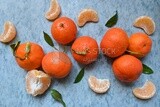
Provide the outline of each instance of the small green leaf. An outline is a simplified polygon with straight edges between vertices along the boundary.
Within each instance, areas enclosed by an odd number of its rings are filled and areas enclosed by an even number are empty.
[[[116,14],[109,19],[106,23],[105,26],[107,27],[111,27],[115,25],[117,23],[118,19],[118,11],[116,11]]]
[[[72,49],[73,52],[79,55],[86,55],[88,51],[89,50],[81,51],[77,51]]]
[[[13,54],[15,54],[15,52],[20,44],[22,42],[20,41],[16,42],[15,44],[11,44],[10,46],[12,50]]]
[[[66,107],[66,105],[64,101],[63,100],[62,96],[57,90],[53,89],[51,91],[52,98],[56,99],[55,100],[60,102],[63,106],[64,107]]]
[[[51,38],[47,33],[43,32],[45,41],[52,47],[54,47],[54,44]]]
[[[77,83],[81,81],[84,75],[85,67],[83,67],[80,71],[75,80],[74,83]]]
[[[143,64],[143,73],[146,74],[152,74],[153,72],[153,70],[149,67],[147,65]]]

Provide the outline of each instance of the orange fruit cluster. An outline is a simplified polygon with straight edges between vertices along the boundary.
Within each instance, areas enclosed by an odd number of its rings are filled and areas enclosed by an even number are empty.
[[[127,82],[133,82],[138,79],[141,74],[143,69],[142,62],[137,58],[142,58],[146,56],[151,50],[152,46],[152,41],[149,36],[144,33],[139,32],[135,33],[134,33],[128,38],[127,34],[123,29],[119,28],[110,28],[105,34],[100,44],[102,52],[107,56],[112,58],[116,58],[116,59],[113,63],[112,68],[115,75],[120,81]],[[126,52],[129,52],[130,55],[126,55]]]
[[[110,28],[104,35],[101,41],[100,46],[101,50],[103,54],[111,58],[115,58],[114,63],[113,61],[112,68],[114,73],[117,78],[118,79],[123,82],[133,82],[137,80],[140,76],[142,72],[143,68],[142,63],[138,58],[142,58],[146,56],[151,50],[152,46],[152,41],[148,35],[140,32],[133,33],[129,38],[125,30],[117,27],[115,28]],[[70,59],[66,53],[58,51],[56,52],[50,52],[45,55],[43,50],[41,46],[35,43],[31,42],[20,44],[17,48],[15,52],[15,58],[19,66],[25,70],[29,71],[26,77],[27,92],[35,96],[42,93],[48,89],[51,80],[50,76],[58,79],[66,77],[70,72],[72,68],[72,63]],[[78,62],[86,65],[91,63],[97,60],[99,53],[99,49],[96,40],[89,36],[82,36],[76,39],[77,29],[76,25],[73,20],[67,17],[63,17],[57,18],[60,13],[60,6],[56,0],[51,2],[52,4],[49,10],[46,14],[46,18],[49,20],[55,20],[51,27],[51,33],[56,42],[63,45],[67,45],[72,42],[71,51],[73,58]],[[97,22],[99,19],[97,12],[94,10],[86,9],[88,10],[83,10],[80,14],[78,18],[78,26],[84,26],[85,23],[89,21]],[[91,77],[89,82],[91,89],[96,92],[101,93],[106,92],[109,88],[110,84],[108,80],[103,80],[102,84],[101,80],[94,77]],[[106,90],[97,91],[97,85],[98,85]],[[44,72],[36,70],[41,67],[43,68]],[[148,33],[152,34],[155,28]],[[51,14],[55,7],[57,11],[55,11]],[[37,85],[37,80],[40,84],[40,86]],[[32,89],[36,86],[36,90]],[[138,23],[136,21],[135,25]],[[151,24],[154,26],[154,23]],[[138,27],[141,25],[137,25]],[[95,83],[97,83],[96,85],[95,87]],[[126,54],[129,53],[130,55]]]

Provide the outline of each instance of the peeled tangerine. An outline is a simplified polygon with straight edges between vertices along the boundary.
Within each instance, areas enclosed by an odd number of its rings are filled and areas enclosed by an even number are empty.
[[[4,31],[0,36],[0,41],[4,43],[7,43],[14,39],[16,35],[16,29],[13,23],[9,21],[7,21],[6,23],[5,21],[4,27]]]
[[[95,92],[98,93],[105,93],[110,87],[110,83],[108,79],[98,79],[94,76],[90,76],[88,80],[89,87]]]
[[[57,0],[51,0],[50,7],[48,11],[47,11],[45,15],[46,19],[51,20],[53,20],[57,18],[61,12],[61,8]]]
[[[142,28],[145,32],[149,35],[153,34],[155,30],[155,23],[152,18],[151,18],[147,16],[142,16],[138,18],[137,18],[134,23],[133,25],[136,27]]]
[[[153,97],[156,92],[156,88],[154,84],[150,81],[146,81],[144,85],[142,86],[144,87],[140,87],[133,89],[133,93],[137,98],[144,99],[149,99]]]
[[[31,70],[30,72],[29,70],[26,76],[26,89],[27,93],[32,95],[35,96],[42,94],[47,90],[50,85],[51,81],[51,80],[50,76],[49,76],[43,72],[41,71],[35,70]]]
[[[78,26],[83,26],[88,22],[98,22],[99,19],[98,14],[95,10],[91,9],[84,9],[79,13],[78,18]]]

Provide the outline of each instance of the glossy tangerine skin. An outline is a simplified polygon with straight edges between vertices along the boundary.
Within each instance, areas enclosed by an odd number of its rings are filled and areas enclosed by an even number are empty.
[[[129,45],[128,50],[132,51],[133,52],[140,53],[138,54],[132,54],[135,56],[139,58],[141,58],[145,56],[151,51],[152,45],[152,41],[150,37],[144,33],[138,32],[136,33],[134,33],[130,36],[129,41]]]
[[[67,76],[70,72],[72,67],[72,63],[70,59],[67,55],[68,54],[66,54],[62,52],[51,52],[47,54],[46,54],[43,59],[42,62],[42,67],[45,72],[52,77],[57,78],[63,78]]]
[[[127,34],[123,29],[119,28],[110,28],[105,34],[103,38],[102,39],[101,44],[100,42],[100,47],[103,53],[104,54],[109,57],[114,58],[119,56],[123,54],[126,50],[128,48],[129,42]]]
[[[141,74],[143,69],[143,67],[141,61],[137,58],[133,56],[129,55],[124,55],[118,58],[113,62],[112,67],[114,73],[117,78],[118,79],[123,82],[133,82],[137,80]]]
[[[77,28],[73,20],[67,17],[61,17],[57,19],[53,22],[53,23],[51,27],[51,33],[54,39],[59,43],[63,45],[66,45],[70,43],[75,40],[77,32]]]
[[[88,36],[82,36],[78,38],[77,38],[72,45],[71,49],[72,55],[76,61],[82,64],[86,64],[85,65],[89,64],[93,62],[97,59],[99,52],[98,45],[95,39],[92,38]],[[74,51],[81,52],[87,51],[86,52],[86,54],[85,55],[81,55],[74,52]]]
[[[35,43],[31,42],[29,42],[30,44],[30,50],[29,55],[27,59],[23,60],[19,59],[22,58],[22,59],[24,58],[26,53],[25,48],[26,50],[26,45],[27,43],[20,44],[16,51],[16,54],[15,55],[21,58],[16,58],[16,60],[19,66],[24,69],[28,71],[31,70],[38,68],[41,66],[41,63],[44,56],[45,55],[43,50],[41,46]]]

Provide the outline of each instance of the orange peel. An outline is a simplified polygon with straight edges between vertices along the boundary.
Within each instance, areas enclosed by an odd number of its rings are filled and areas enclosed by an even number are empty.
[[[30,72],[29,70],[26,76],[26,89],[27,93],[32,95],[35,96],[42,94],[47,90],[50,85],[51,81],[51,77],[44,73],[44,72],[36,70],[31,70]]]
[[[4,25],[4,30],[2,34],[0,36],[0,41],[4,43],[7,43],[11,41],[15,38],[16,34],[16,29],[13,23],[9,21],[6,21]]]
[[[133,26],[137,27],[142,29],[149,35],[153,34],[155,30],[155,23],[152,18],[151,18],[148,16],[141,16],[137,18],[133,24]]]
[[[134,88],[133,91],[134,96],[140,99],[148,99],[152,98],[155,94],[156,92],[156,88],[154,84],[150,81],[146,81],[144,85],[142,87]]]
[[[90,76],[88,80],[89,87],[95,92],[98,93],[105,93],[110,87],[110,83],[108,79],[99,79],[94,76]]]
[[[61,12],[61,8],[58,2],[58,0],[51,0],[50,7],[48,11],[47,11],[45,15],[46,19],[50,20],[54,20],[59,16]]]
[[[98,22],[99,19],[98,14],[95,10],[91,9],[84,9],[79,13],[78,18],[78,26],[82,27],[83,26],[88,22]]]

